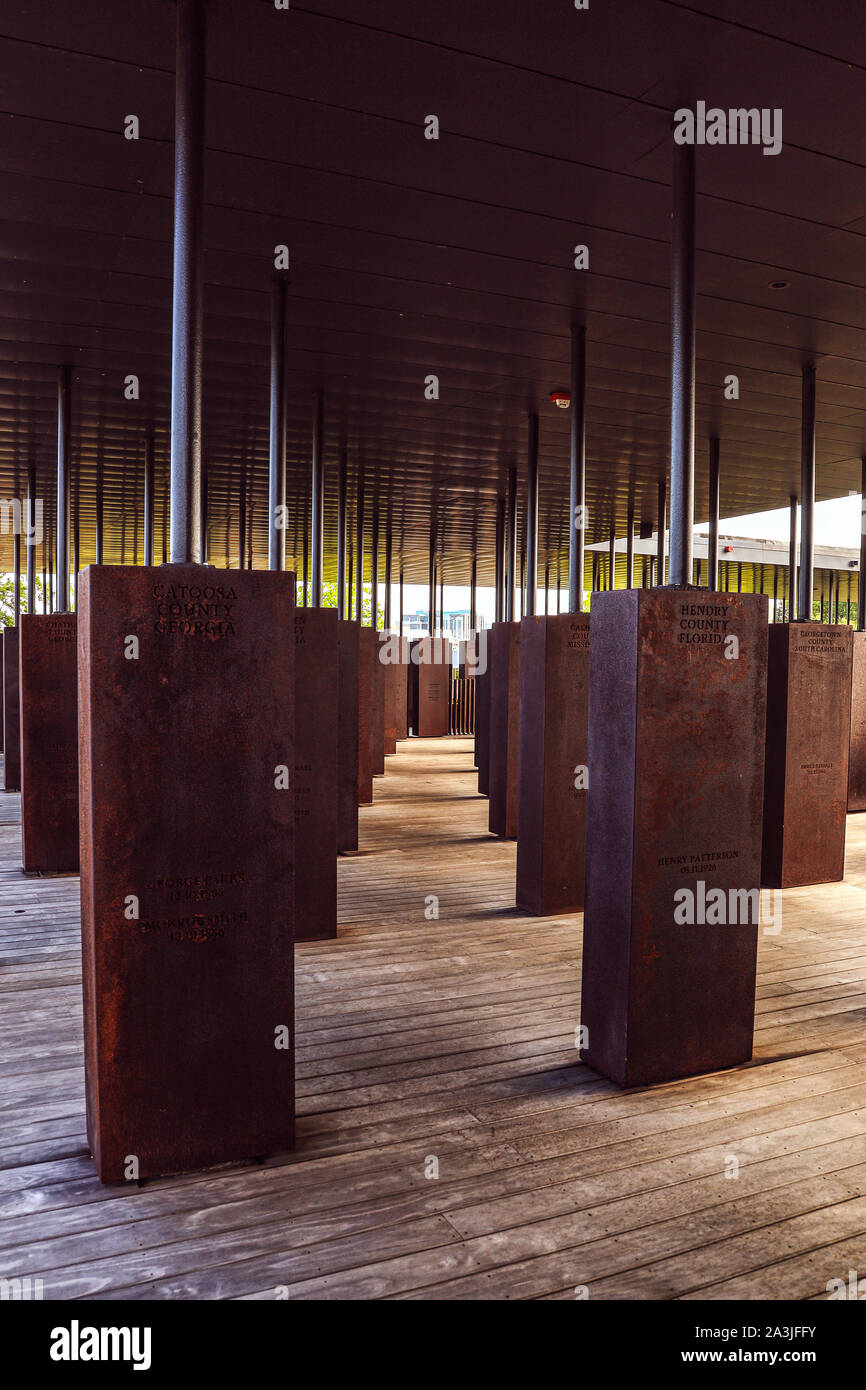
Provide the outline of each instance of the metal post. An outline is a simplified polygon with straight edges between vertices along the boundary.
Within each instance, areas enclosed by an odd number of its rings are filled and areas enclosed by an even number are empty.
[[[149,431],[145,443],[144,494],[144,564],[151,567],[154,563],[154,499],[155,477],[155,443],[153,431]]]
[[[346,515],[346,563],[347,575],[345,616],[351,620],[355,611],[354,604],[354,561],[350,509],[347,500]]]
[[[59,371],[57,393],[57,486],[56,509],[57,583],[57,609],[61,612],[69,612],[69,533],[68,529],[69,495],[70,415],[71,410],[70,387],[71,374],[68,367],[64,367]]]
[[[477,627],[477,555],[473,553],[471,562],[470,585],[470,615],[469,626],[470,632],[475,632]]]
[[[199,562],[201,557],[201,449],[202,445],[203,241],[205,102],[205,44],[207,0],[177,0],[172,351],[171,434],[171,563]]]
[[[666,480],[662,479],[658,486],[658,521],[657,544],[657,584],[662,587],[665,583],[665,548],[666,518]]]
[[[689,585],[692,569],[692,540],[694,504],[695,370],[695,149],[693,145],[674,145],[672,244],[672,313],[670,516],[670,550],[669,583],[673,586]],[[659,584],[664,584],[664,567],[660,566]]]
[[[569,545],[569,587],[568,612],[580,612],[583,606],[584,562],[586,525],[585,504],[585,421],[586,331],[583,325],[572,325],[571,332],[570,506]]]
[[[495,593],[495,621],[499,622],[504,620],[505,604],[504,588],[505,584],[505,560],[504,556],[505,548],[505,500],[501,496],[497,498],[496,508],[495,553],[495,571],[494,575]]]
[[[525,614],[534,617],[536,610],[538,575],[538,472],[539,422],[537,413],[530,412],[528,419],[527,490],[526,525],[526,560],[525,591],[526,595]]]
[[[36,538],[37,516],[36,498],[37,478],[35,465],[31,463],[28,467],[27,497],[28,521],[26,552],[26,583],[27,613],[34,613],[36,596],[36,567],[37,549]]]
[[[275,284],[272,295],[270,353],[270,425],[269,448],[269,537],[268,541],[269,569],[282,570],[285,566],[285,553],[286,443],[286,416],[287,406],[285,352],[286,288],[284,280]]]
[[[340,449],[338,479],[337,538],[337,610],[339,619],[345,619],[347,612],[346,583],[347,577],[346,551],[347,535],[347,511],[348,465],[347,447],[344,441]]]
[[[378,487],[377,483],[374,487],[373,504],[370,573],[371,573],[371,625],[374,630],[378,629],[378,588],[379,566],[379,506]]]
[[[628,590],[634,587],[634,516],[633,509],[630,508],[628,513],[627,532],[626,567],[626,582],[625,586]]]
[[[392,606],[392,563],[393,537],[390,510],[390,505],[386,525],[385,556],[385,568],[384,585],[385,589],[384,608],[384,631],[391,632]]]
[[[707,588],[712,591],[718,591],[718,549],[720,494],[719,483],[720,443],[716,436],[710,439],[709,478],[709,519]]]
[[[100,565],[104,563],[104,462],[101,441],[98,446],[96,476],[95,523],[95,562]]]
[[[311,501],[311,515],[312,549],[311,606],[317,608],[322,606],[323,594],[324,553],[324,400],[322,391],[316,391],[313,396],[312,480]]]
[[[428,621],[429,635],[434,637],[435,627],[435,608],[436,604],[435,589],[435,554],[436,536],[435,521],[431,516],[429,543],[428,568]]]
[[[240,498],[238,533],[238,569],[244,570],[246,562],[247,502],[247,470],[248,466],[246,457],[243,458],[241,469]]]
[[[399,633],[401,637],[403,633],[404,619],[404,576],[403,563],[401,558],[399,581]]]
[[[201,495],[200,500],[201,524],[201,563],[208,563],[209,559],[209,488],[208,471],[206,463],[202,461],[201,472]]]
[[[794,621],[797,608],[797,565],[796,561],[797,545],[797,521],[798,497],[792,493],[789,504],[789,547],[787,621]]]
[[[609,581],[608,588],[613,591],[616,587],[615,578],[616,552],[615,545],[616,539],[615,526],[612,524],[610,528],[609,553]]]
[[[505,602],[505,621],[511,622],[515,620],[515,590],[517,574],[517,469],[511,466],[508,477],[507,542],[507,572]]]
[[[356,514],[356,528],[355,565],[357,578],[356,583],[356,619],[359,625],[363,623],[363,584],[364,562],[364,506],[365,502],[364,487],[364,471],[363,462],[359,460],[358,471]]]
[[[815,494],[815,417],[816,377],[814,364],[806,363],[802,370],[801,465],[801,490],[800,494],[801,522],[798,609],[799,621],[811,621],[814,574],[814,516]]]
[[[858,589],[857,631],[866,631],[866,455],[861,460],[861,526]]]
[[[14,587],[14,614],[13,618],[14,626],[18,626],[21,610],[21,527],[14,532],[13,545]]]

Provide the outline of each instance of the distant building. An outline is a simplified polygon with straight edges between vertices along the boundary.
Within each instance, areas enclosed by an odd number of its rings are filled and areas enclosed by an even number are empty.
[[[470,634],[470,609],[446,611],[440,630],[441,634],[455,641],[465,639]],[[403,614],[403,635],[427,634],[429,630],[429,610],[419,610],[412,614]],[[487,625],[486,620],[479,614],[476,623],[476,631],[484,630]]]

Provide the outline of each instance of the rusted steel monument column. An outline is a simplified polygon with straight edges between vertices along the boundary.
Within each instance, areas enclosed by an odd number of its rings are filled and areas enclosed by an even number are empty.
[[[20,762],[19,643],[21,624],[11,627],[5,626],[2,631],[4,747],[4,790],[8,792],[20,791]]]
[[[322,607],[323,588],[324,496],[324,405],[320,390],[313,395],[312,436],[311,536],[312,540],[311,606],[294,611],[295,664],[294,697],[295,728],[295,940],[328,939],[337,936],[338,775],[338,683],[339,677],[338,622],[336,609]]]
[[[851,726],[847,809],[852,812],[866,810],[866,456],[861,461],[861,503],[857,622],[857,628],[853,635]]]
[[[79,871],[78,742],[77,707],[76,613],[69,612],[69,488],[71,388],[69,368],[61,368],[58,378],[57,405],[57,612],[22,615],[19,638],[20,749],[22,862],[25,872],[60,873]]]
[[[669,587],[595,594],[591,622],[587,858],[581,1027],[583,1060],[620,1085],[640,1085],[735,1065],[750,1059],[752,1047],[760,860],[768,607],[761,596],[721,594],[691,587],[695,400],[694,149],[676,146],[674,179]]]
[[[507,540],[507,574],[505,596],[505,622],[492,624],[488,640],[488,686],[487,707],[489,763],[487,775],[490,832],[505,838],[517,838],[520,680],[520,620],[516,620],[516,593],[518,548],[517,471],[513,466],[508,473]]]
[[[359,751],[359,629],[356,622],[340,618],[338,622],[338,677],[337,818],[337,846],[340,853],[352,852],[358,849]]]
[[[295,724],[294,796],[295,800],[295,940],[313,940],[337,937],[338,776],[338,621],[335,608],[296,608],[294,615],[295,665],[294,694]]]
[[[581,612],[583,608],[584,559],[585,545],[585,464],[586,329],[580,325],[572,325],[571,334],[570,503],[569,556],[569,592],[568,607],[570,612]]]
[[[143,1178],[264,1155],[291,1147],[294,1139],[293,959],[294,575],[201,566],[200,508],[203,182],[206,0],[178,0],[177,50],[171,470],[171,561],[161,568],[92,566],[83,572],[79,632],[84,1018],[88,1135],[100,1177],[106,1182]]]
[[[478,770],[478,792],[486,797],[489,793],[490,746],[490,694],[492,686],[492,653],[491,628],[478,635],[478,664],[475,689],[476,697],[475,716],[476,724],[475,747],[475,759]],[[495,568],[494,572],[495,592],[495,624],[503,621],[505,605],[505,499],[499,496],[496,503],[495,534]]]
[[[516,791],[517,847],[516,904],[536,916],[579,911],[583,907],[587,784],[587,724],[589,661],[589,616],[576,610],[556,617],[535,617],[537,500],[538,490],[538,420],[531,414],[529,432],[527,510],[527,616],[521,620],[518,644],[510,644],[505,660],[518,668],[505,689],[495,694],[493,727],[499,744],[505,743],[505,781],[491,772],[490,829],[508,834]],[[614,587],[615,532],[611,526],[610,587]],[[582,497],[583,481],[572,476],[571,493]],[[514,727],[513,692],[517,684],[517,731]],[[497,637],[497,653],[506,646],[501,637]],[[572,501],[572,519],[578,519],[574,508],[583,503]],[[500,807],[504,790],[505,812]]]
[[[20,632],[22,616],[19,612],[15,627],[4,627],[2,636],[3,680],[4,760],[4,790],[9,791],[20,791]],[[35,464],[28,465],[26,511],[23,526],[25,534],[27,615],[34,615],[36,606],[36,548],[42,537],[42,507],[37,498],[37,477]]]
[[[801,542],[797,622],[774,625],[770,631],[762,881],[769,887],[799,886],[843,879],[851,728],[853,634],[850,626],[812,621],[814,541],[816,380],[814,364],[806,363],[802,371]]]
[[[516,905],[537,916],[578,912],[583,909],[587,795],[589,662],[590,620],[586,613],[571,613],[553,616],[523,618],[520,633],[520,683]]]
[[[513,840],[518,835],[518,789],[520,720],[520,622],[494,623],[489,636],[489,673],[490,683],[489,706],[489,767],[488,784],[490,833]]]

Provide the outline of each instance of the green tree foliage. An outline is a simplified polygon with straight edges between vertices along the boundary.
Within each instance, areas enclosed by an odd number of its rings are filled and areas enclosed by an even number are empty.
[[[0,619],[5,626],[12,626],[14,622],[14,579],[10,574],[0,578]],[[36,583],[36,611],[42,611],[42,582],[37,578]],[[26,599],[26,582],[22,577],[21,592],[21,605],[22,611],[29,611]]]

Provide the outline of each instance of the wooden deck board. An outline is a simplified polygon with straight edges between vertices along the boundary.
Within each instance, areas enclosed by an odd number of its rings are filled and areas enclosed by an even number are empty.
[[[476,795],[468,739],[403,742],[361,817],[360,851],[339,861],[339,940],[297,946],[299,1145],[296,1152],[250,1164],[120,1189],[100,1187],[92,1173],[84,1130],[77,878],[25,878],[20,871],[18,796],[0,794],[0,1274],[41,1276],[47,1298],[274,1298],[278,1287],[304,1298],[573,1298],[580,1284],[595,1298],[821,1298],[829,1281],[866,1262],[866,815],[849,817],[846,883],[785,892],[781,933],[760,941],[755,1063],[738,1070],[624,1094],[577,1063],[574,1045],[579,1003],[580,918],[530,919],[513,909],[515,847],[486,834],[487,802]],[[439,897],[439,920],[424,916],[429,894]],[[731,1156],[739,1161],[739,1178],[724,1176]]]

